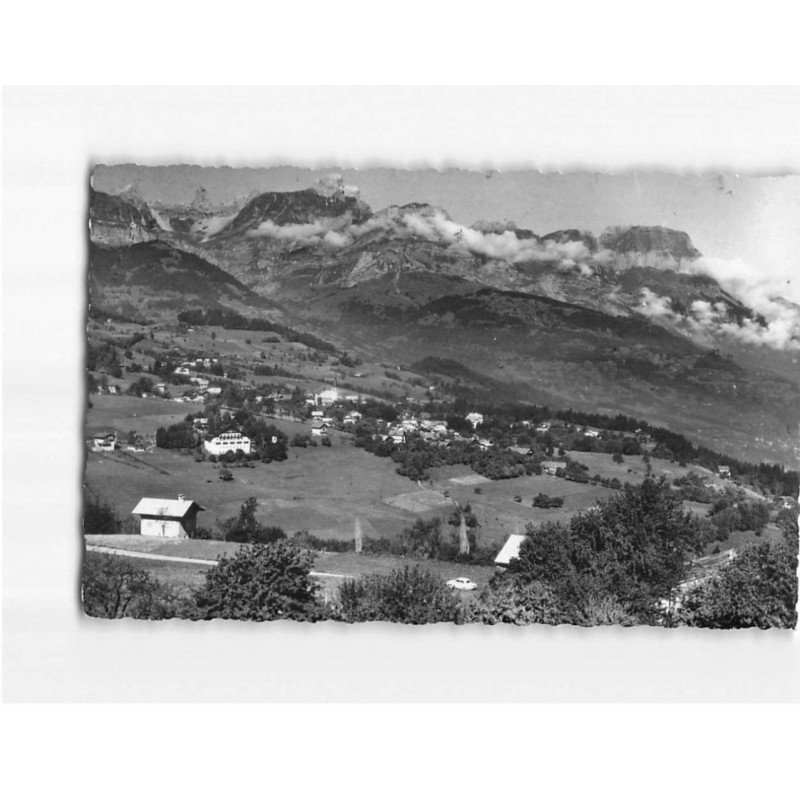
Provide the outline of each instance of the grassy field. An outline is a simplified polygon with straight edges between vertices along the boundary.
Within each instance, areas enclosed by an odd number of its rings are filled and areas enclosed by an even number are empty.
[[[353,553],[319,553],[315,561],[312,571],[329,574],[315,577],[320,586],[320,596],[328,601],[334,598],[337,588],[347,577],[356,578],[372,574],[387,574],[396,568],[418,565],[440,577],[443,582],[456,577],[468,577],[479,586],[474,592],[458,593],[466,600],[484,588],[495,571],[492,567],[437,562],[390,556],[357,555]],[[240,545],[230,543],[181,539],[169,540],[131,535],[93,535],[85,537],[87,544],[136,552],[215,561],[225,554],[233,554]],[[146,572],[156,579],[182,592],[191,590],[203,584],[209,565],[149,560],[116,555],[110,557]]]
[[[610,454],[571,451],[566,454],[572,459],[586,465],[589,469],[589,476],[600,474],[604,477],[618,479],[622,482],[641,483],[646,474],[646,465],[642,456],[625,456],[622,464],[616,464]],[[684,475],[691,471],[701,475],[705,478],[710,479],[714,473],[700,467],[682,467],[668,460],[651,457],[650,464],[653,476],[658,477],[664,476],[671,480]]]
[[[133,526],[130,511],[142,496],[175,497],[181,493],[205,506],[198,523],[212,528],[237,513],[243,501],[253,495],[259,500],[259,517],[266,523],[280,526],[290,535],[303,529],[323,538],[351,538],[356,516],[360,520],[365,537],[396,536],[417,517],[448,516],[454,502],[470,503],[480,523],[480,542],[499,547],[509,534],[524,531],[526,524],[568,520],[574,514],[613,494],[609,489],[548,476],[528,476],[502,481],[485,481],[465,466],[444,467],[431,470],[431,485],[420,485],[396,474],[394,462],[353,447],[347,434],[333,433],[333,447],[290,448],[288,461],[233,469],[234,481],[220,482],[217,466],[208,461],[199,463],[175,451],[155,450],[145,453],[87,454],[86,482],[92,493],[115,506],[119,516]],[[86,418],[89,430],[114,429],[123,432],[133,429],[152,437],[157,427],[181,420],[191,408],[162,399],[145,399],[122,396],[96,396]],[[575,453],[570,455],[588,466],[590,473],[637,483],[645,476],[645,465],[640,457],[626,457],[624,464],[615,464],[609,454]],[[535,509],[530,502],[539,492],[564,497],[564,507],[557,509]],[[690,471],[667,461],[651,459],[652,472],[673,477]],[[309,432],[308,424],[275,419],[274,424],[291,437],[298,432]],[[704,515],[705,509],[691,509]]]
[[[718,546],[721,552],[732,548],[738,551],[747,546],[763,543],[777,544],[783,541],[783,535],[780,529],[774,524],[768,524],[760,535],[756,535],[755,531],[736,531],[726,540],[719,542],[710,543],[705,549],[703,555],[707,556],[712,554]]]
[[[176,539],[135,535],[125,535],[102,534],[98,535],[87,535],[85,539],[87,544],[133,551],[147,554],[171,556],[183,558],[209,560],[216,560],[223,555],[235,553],[241,545],[236,543],[207,540]]]
[[[415,483],[396,474],[394,462],[374,456],[352,446],[348,435],[335,433],[332,447],[290,448],[288,461],[266,464],[257,462],[253,468],[233,468],[234,481],[220,482],[216,465],[171,451],[158,449],[145,453],[129,454],[124,451],[108,454],[87,453],[86,484],[96,496],[112,504],[121,518],[125,519],[142,496],[175,497],[180,493],[200,503],[207,510],[199,515],[199,524],[210,528],[236,514],[245,498],[256,496],[259,502],[259,518],[266,523],[280,526],[290,535],[296,531],[307,530],[321,537],[350,538],[353,534],[355,517],[360,519],[364,536],[395,536],[416,519],[416,514],[403,508],[394,507],[383,500],[419,490]],[[89,411],[89,427],[115,427],[123,429],[138,421],[140,433],[152,434],[175,404],[164,400],[101,396],[97,405]],[[290,435],[299,430],[309,431],[311,426],[277,420],[275,425]],[[184,406],[176,419],[188,412]],[[131,417],[132,409],[138,409],[136,418]]]
[[[202,405],[194,403],[182,403],[156,398],[142,398],[125,395],[91,395],[92,408],[88,410],[86,422],[87,436],[104,431],[116,430],[119,436],[127,436],[129,431],[134,430],[144,436],[154,437],[156,429],[180,422],[188,414],[202,410]]]
[[[467,577],[478,584],[479,589],[484,587],[495,572],[494,567],[431,561],[420,561],[416,559],[390,556],[373,556],[351,553],[324,553],[319,555],[315,563],[315,571],[328,572],[359,576],[376,573],[386,574],[397,568],[418,565],[438,575],[444,581],[457,577]]]
[[[195,565],[172,562],[146,561],[142,559],[113,555],[114,560],[136,570],[143,570],[156,580],[181,594],[187,593],[201,586],[205,581],[205,574],[209,567],[201,565]]]
[[[359,363],[358,367],[345,367],[338,363],[338,355],[326,354],[324,363],[317,363],[318,353],[304,344],[288,341],[276,334],[256,331],[228,330],[219,327],[197,328],[181,333],[156,327],[153,331],[154,338],[133,346],[134,361],[142,363],[141,348],[157,349],[165,356],[175,348],[222,359],[244,371],[244,379],[253,384],[287,382],[308,391],[318,391],[337,383],[348,383],[357,387],[353,393],[376,397],[389,391],[397,400],[410,396],[423,400],[425,388],[412,383],[421,381],[418,375],[374,362]],[[95,341],[132,335],[142,329],[136,325],[115,322],[90,329],[90,338]],[[252,369],[256,364],[273,366],[297,376],[292,378],[255,376]],[[137,373],[126,373],[124,379],[112,381],[125,386],[137,377]],[[350,389],[342,389],[345,394],[350,393]]]

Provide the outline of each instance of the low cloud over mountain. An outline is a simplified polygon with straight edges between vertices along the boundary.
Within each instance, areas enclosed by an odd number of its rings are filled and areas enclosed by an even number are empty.
[[[540,235],[509,222],[479,221],[470,226],[454,221],[444,209],[419,202],[372,211],[360,198],[358,189],[332,174],[308,189],[290,192],[268,192],[249,199],[237,213],[194,223],[216,255],[233,253],[232,242],[250,242],[250,248],[238,251],[247,263],[229,265],[232,272],[244,278],[255,256],[263,270],[278,266],[284,255],[308,249],[319,254],[302,267],[306,272],[317,264],[321,285],[336,279],[349,286],[387,271],[427,269],[503,289],[525,291],[578,302],[617,313],[636,312],[703,342],[721,336],[747,344],[787,350],[800,349],[800,308],[782,300],[782,287],[744,262],[704,256],[695,247],[687,233],[659,226],[619,226],[606,229],[597,238],[590,232],[566,229]],[[95,193],[92,218],[110,217],[105,227],[128,241],[150,240],[164,227],[146,208]],[[419,258],[419,251],[394,252],[397,247],[434,247],[437,257]],[[687,285],[688,276],[711,280],[711,284]],[[167,237],[180,238],[180,229],[162,231]]]
[[[800,307],[781,297],[783,287],[742,261],[700,257],[683,264],[680,271],[685,274],[710,276],[724,289],[743,301],[754,313],[751,317],[731,318],[729,307],[722,303],[714,303],[703,300],[694,300],[686,311],[678,310],[670,300],[648,289],[642,290],[641,312],[652,319],[666,321],[685,328],[694,335],[721,335],[752,345],[773,347],[782,350],[800,350]]]

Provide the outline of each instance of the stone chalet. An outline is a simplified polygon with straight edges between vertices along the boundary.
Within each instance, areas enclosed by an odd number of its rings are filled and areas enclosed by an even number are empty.
[[[190,500],[186,500],[182,494],[176,499],[150,498],[146,497],[141,499],[131,513],[140,517],[140,535],[167,538],[188,538],[196,529],[196,520],[198,512],[206,510],[195,502]]]

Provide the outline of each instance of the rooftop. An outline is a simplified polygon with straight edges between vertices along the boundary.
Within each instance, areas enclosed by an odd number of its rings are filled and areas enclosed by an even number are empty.
[[[525,534],[511,534],[494,560],[496,565],[507,566],[511,560],[518,557],[521,545],[526,536]]]
[[[201,511],[205,509],[195,502],[191,500],[187,500],[181,495],[177,499],[155,498],[142,498],[131,513],[135,515],[154,516],[177,518],[182,518],[186,516],[194,509]]]

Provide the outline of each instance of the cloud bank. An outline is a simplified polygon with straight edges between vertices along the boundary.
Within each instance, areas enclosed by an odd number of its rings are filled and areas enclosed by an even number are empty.
[[[678,314],[669,298],[657,295],[647,287],[641,290],[640,313],[660,323],[668,323],[693,335],[711,342],[714,336],[723,336],[749,345],[770,347],[781,350],[800,350],[800,307],[763,297],[759,301],[757,306],[750,304],[761,318],[736,320],[731,318],[729,306],[723,302],[712,303],[704,300],[693,301],[687,314]]]
[[[419,239],[443,245],[461,253],[476,255],[513,264],[532,263],[550,263],[561,269],[580,269],[587,274],[592,274],[591,262],[593,255],[583,242],[541,242],[535,238],[519,238],[513,230],[486,233],[455,222],[439,209],[419,211],[391,208],[359,225],[351,225],[348,217],[328,218],[305,224],[290,224],[279,226],[270,221],[263,222],[247,235],[326,246],[334,249],[347,246],[368,233],[382,231],[394,238]]]
[[[423,240],[442,245],[456,252],[514,264],[545,263],[560,271],[577,271],[586,276],[594,275],[598,268],[622,268],[619,254],[606,250],[591,252],[582,241],[558,242],[519,237],[514,229],[484,231],[455,222],[441,209],[429,206],[414,206],[386,208],[360,225],[353,225],[349,214],[302,224],[277,225],[270,221],[263,222],[247,235],[322,247],[331,250],[341,249],[372,233],[382,232],[396,239]],[[673,325],[693,336],[709,339],[714,336],[724,335],[747,344],[785,349],[800,349],[800,307],[782,299],[782,287],[776,280],[742,261],[701,257],[693,260],[685,259],[676,262],[678,271],[688,274],[706,275],[715,279],[725,291],[739,299],[757,314],[756,319],[732,318],[727,304],[696,301],[686,313],[677,313],[669,298],[660,296],[648,289],[642,290],[639,311],[654,320]]]

